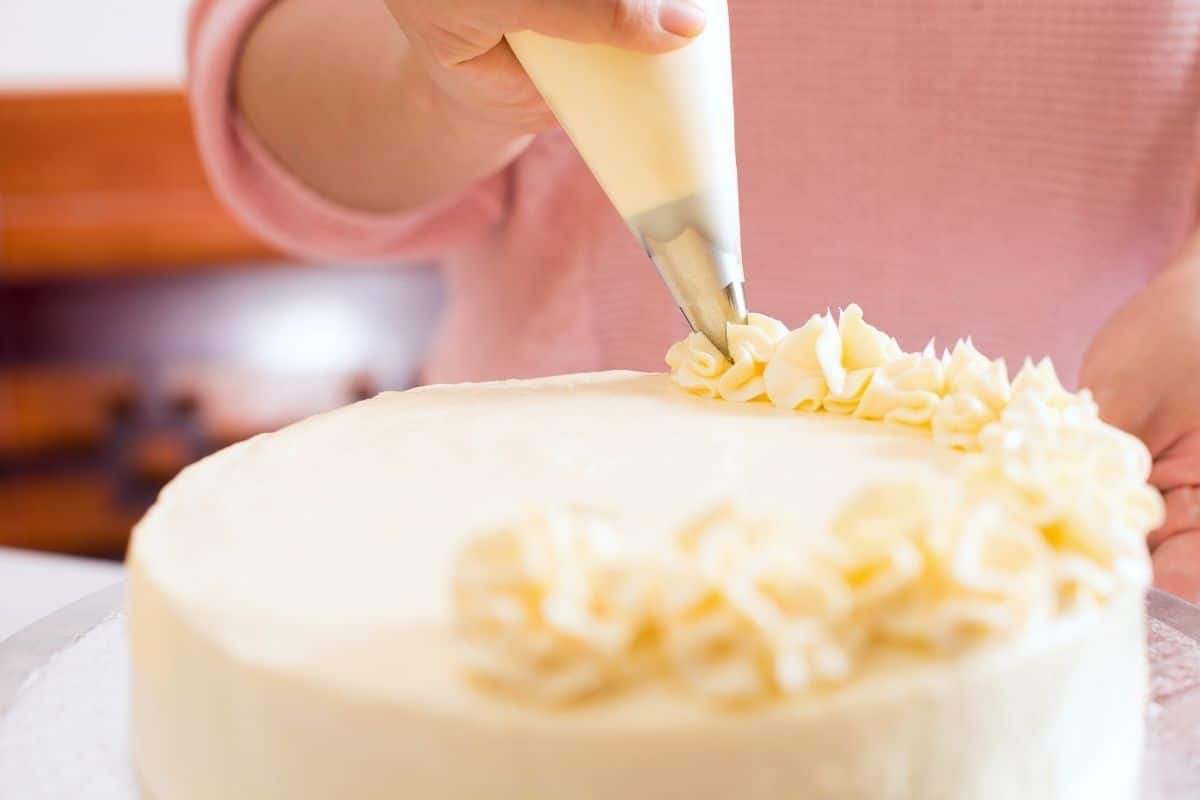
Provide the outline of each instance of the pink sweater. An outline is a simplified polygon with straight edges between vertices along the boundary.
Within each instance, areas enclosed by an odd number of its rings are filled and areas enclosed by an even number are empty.
[[[1200,1],[1174,0],[731,0],[748,301],[753,308],[797,325],[815,311],[859,301],[870,319],[915,349],[933,334],[944,344],[970,333],[983,351],[1016,360],[1049,353],[1072,382],[1088,342],[1103,320],[1162,266],[1195,223],[1200,107]],[[543,135],[509,168],[466,193],[414,214],[378,215],[334,206],[284,171],[240,120],[228,98],[239,45],[270,0],[200,0],[194,10],[190,44],[190,89],[199,143],[217,191],[253,231],[280,248],[309,257],[391,261],[434,257],[443,267],[451,296],[426,373],[429,381],[459,381],[612,368],[660,369],[667,346],[685,330],[654,270],[561,132]]]

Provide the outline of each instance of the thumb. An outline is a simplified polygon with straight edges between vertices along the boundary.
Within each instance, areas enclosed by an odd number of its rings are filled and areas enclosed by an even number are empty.
[[[685,45],[704,30],[707,20],[706,12],[698,0],[517,0],[518,13],[513,21],[517,30],[530,30],[550,36],[585,43],[601,43],[639,52],[655,53],[673,50]]]

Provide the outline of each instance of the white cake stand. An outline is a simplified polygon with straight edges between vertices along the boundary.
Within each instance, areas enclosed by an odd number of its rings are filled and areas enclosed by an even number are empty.
[[[11,800],[140,800],[128,750],[128,663],[125,641],[125,621],[121,610],[123,587],[118,585],[73,604],[0,644],[0,798]],[[1200,797],[1200,608],[1153,591],[1148,601],[1153,702],[1149,716],[1150,736],[1145,759],[1144,800],[1180,800]]]

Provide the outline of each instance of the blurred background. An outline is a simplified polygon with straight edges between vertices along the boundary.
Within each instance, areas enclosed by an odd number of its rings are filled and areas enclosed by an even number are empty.
[[[120,558],[131,526],[177,470],[216,448],[386,389],[404,388],[415,381],[441,305],[441,284],[430,265],[295,264],[253,239],[222,209],[208,188],[195,149],[182,89],[185,22],[189,0],[0,0],[0,546]]]

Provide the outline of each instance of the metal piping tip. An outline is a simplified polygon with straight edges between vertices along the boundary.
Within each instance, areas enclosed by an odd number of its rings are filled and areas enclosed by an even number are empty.
[[[727,323],[744,324],[747,315],[740,257],[720,248],[700,234],[694,227],[689,227],[668,243],[645,238],[647,250],[692,329],[703,334],[726,356],[730,356],[726,328]]]
[[[702,307],[693,306],[692,316],[689,316],[688,309],[680,308],[693,330],[703,334],[728,358],[732,360],[728,340],[727,327],[728,323],[740,324],[745,322],[747,315],[744,297],[744,285],[741,281],[725,286],[720,296],[711,299],[715,302],[707,303]]]

